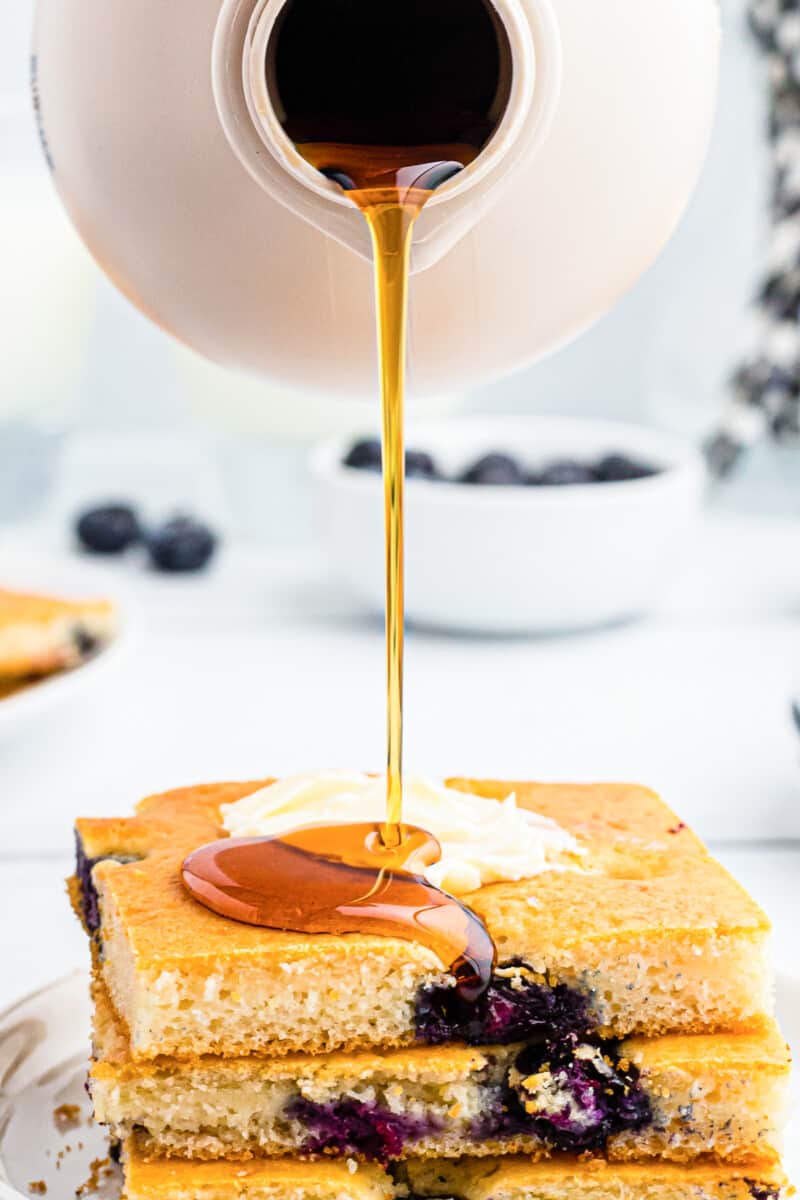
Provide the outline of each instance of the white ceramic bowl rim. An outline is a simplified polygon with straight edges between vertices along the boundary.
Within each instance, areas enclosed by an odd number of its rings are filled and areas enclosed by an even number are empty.
[[[678,435],[650,427],[614,421],[564,417],[503,415],[470,417],[410,424],[406,439],[407,446],[442,458],[442,447],[446,445],[449,458],[458,457],[464,464],[487,452],[506,452],[533,464],[558,458],[598,457],[605,453],[619,452],[639,456],[659,467],[658,474],[634,480],[568,485],[479,486],[453,481],[408,480],[407,500],[413,504],[415,497],[426,503],[495,505],[499,507],[526,507],[616,504],[657,496],[705,476],[705,466],[698,447]],[[378,473],[344,466],[344,457],[358,434],[325,441],[311,455],[311,471],[317,478],[351,490],[378,491],[382,485]]]

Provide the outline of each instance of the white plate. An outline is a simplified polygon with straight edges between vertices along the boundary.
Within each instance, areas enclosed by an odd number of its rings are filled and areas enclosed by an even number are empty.
[[[27,1184],[43,1179],[52,1198],[62,1200],[88,1179],[92,1160],[106,1158],[109,1149],[103,1132],[90,1124],[90,1104],[84,1088],[89,1044],[89,1003],[87,979],[83,972],[77,972],[24,999],[0,1016],[0,1180],[0,1200],[18,1200],[29,1195]],[[800,981],[780,976],[778,983],[778,1014],[785,1034],[793,1044],[800,1045]],[[797,1105],[799,1080],[794,1073],[791,1121],[786,1136],[786,1167],[789,1178],[800,1179],[800,1110]],[[56,1128],[53,1111],[66,1103],[80,1106],[79,1125],[64,1132]],[[112,1167],[99,1192],[84,1193],[84,1200],[96,1195],[118,1197],[120,1184],[119,1173]]]
[[[128,648],[131,638],[130,605],[120,603],[119,588],[112,585],[111,573],[88,559],[54,554],[21,553],[15,548],[10,554],[0,545],[0,587],[64,597],[70,599],[92,599],[108,597],[116,601],[121,612],[120,630],[112,642],[81,666],[38,680],[17,693],[0,700],[0,739],[8,738],[22,727],[36,720],[52,709],[80,698],[116,666]]]

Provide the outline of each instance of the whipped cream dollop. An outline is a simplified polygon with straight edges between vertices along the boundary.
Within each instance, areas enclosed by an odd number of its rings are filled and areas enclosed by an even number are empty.
[[[424,870],[426,880],[452,895],[463,895],[491,882],[524,880],[547,870],[564,869],[563,856],[577,856],[583,852],[575,838],[552,819],[518,807],[513,792],[500,802],[465,793],[430,780],[412,777],[404,780],[403,822],[420,827],[435,836],[442,847],[442,859]],[[287,777],[222,808],[223,827],[235,837],[274,836],[302,825],[382,821],[386,794],[386,778],[339,770],[324,770]]]

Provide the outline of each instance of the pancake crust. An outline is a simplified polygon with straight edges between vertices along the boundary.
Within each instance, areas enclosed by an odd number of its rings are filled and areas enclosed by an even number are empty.
[[[413,1005],[419,987],[445,979],[443,967],[428,948],[400,939],[355,935],[321,937],[246,926],[218,916],[194,901],[182,887],[179,866],[188,852],[223,835],[219,807],[257,790],[269,780],[182,788],[143,800],[134,818],[80,819],[76,826],[89,860],[117,855],[142,856],[136,863],[98,862],[91,875],[100,897],[105,978],[116,1006],[128,1026],[134,1055],[261,1052],[278,1053],[399,1045],[413,1038]],[[486,922],[502,961],[523,958],[551,984],[563,982],[588,996],[600,1030],[617,1035],[746,1028],[771,1005],[762,953],[769,922],[745,891],[710,855],[701,842],[652,791],[633,785],[556,785],[455,779],[449,784],[495,801],[515,790],[519,804],[552,818],[574,835],[583,849],[580,868],[545,872],[525,881],[489,885],[463,898]]]
[[[362,1166],[352,1173],[346,1163],[329,1160],[324,1165],[290,1160],[242,1163],[217,1162],[195,1163],[180,1160],[148,1161],[140,1157],[133,1146],[128,1145],[125,1155],[125,1200],[231,1200],[236,1197],[246,1200],[387,1200],[394,1195],[392,1180],[378,1167]]]
[[[456,1196],[460,1200],[563,1200],[574,1197],[588,1200],[635,1200],[640,1197],[650,1200],[752,1200],[760,1196],[777,1198],[794,1194],[778,1164],[755,1162],[742,1167],[722,1166],[709,1162],[683,1166],[666,1162],[610,1164],[601,1160],[562,1158],[534,1164],[521,1156],[490,1160],[407,1164],[408,1183],[417,1195],[432,1197]]]
[[[378,1168],[333,1161],[306,1163],[290,1160],[242,1163],[196,1163],[173,1160],[145,1161],[131,1145],[126,1148],[126,1200],[299,1200],[381,1200],[413,1194],[419,1197],[455,1197],[459,1200],[562,1200],[569,1196],[581,1200],[753,1200],[760,1195],[777,1199],[790,1193],[781,1170],[771,1164],[752,1163],[744,1169],[705,1163],[682,1168],[673,1164],[616,1164],[565,1158],[535,1164],[522,1157],[449,1163],[408,1164],[408,1178],[394,1182]]]

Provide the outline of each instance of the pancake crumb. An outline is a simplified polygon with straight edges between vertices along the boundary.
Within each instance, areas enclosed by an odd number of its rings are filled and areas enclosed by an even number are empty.
[[[45,1180],[40,1180],[36,1181],[28,1182],[28,1190],[31,1194],[38,1195],[43,1195],[47,1193],[47,1186]]]
[[[53,1110],[53,1118],[55,1126],[62,1133],[79,1126],[81,1122],[81,1110],[79,1104],[72,1104],[64,1103]]]
[[[99,1158],[92,1161],[89,1168],[90,1171],[88,1179],[76,1189],[75,1196],[83,1196],[89,1194],[97,1190],[103,1178],[107,1177],[109,1173],[110,1159],[106,1157],[101,1159]]]

